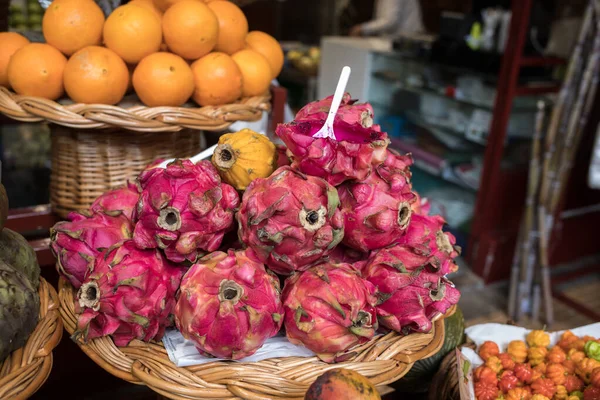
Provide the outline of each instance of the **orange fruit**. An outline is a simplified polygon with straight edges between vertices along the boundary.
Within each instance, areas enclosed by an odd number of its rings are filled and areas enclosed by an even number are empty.
[[[134,4],[147,9],[153,12],[157,17],[160,21],[162,19],[163,11],[162,11],[157,7],[153,1],[154,0],[132,0],[127,4]]]
[[[159,9],[163,12],[164,12],[177,2],[178,2],[183,0],[153,0],[154,3],[157,7]]]
[[[197,59],[209,53],[214,48],[217,43],[219,28],[219,24],[216,16],[207,5],[200,1],[196,0],[185,0],[176,3],[166,11],[163,17],[162,24],[164,39],[170,51],[186,59],[193,60]]]
[[[63,72],[68,59],[58,50],[48,44],[42,43],[30,43],[15,52],[11,58],[8,65],[8,78],[10,86],[18,93],[24,95],[40,97],[53,100],[57,99],[64,93],[63,84]]]
[[[104,39],[105,45],[116,53],[128,63],[136,63],[148,55],[158,51],[161,45],[162,37],[161,23],[152,10],[135,4],[128,4],[119,7],[113,11],[107,19],[104,26]]]
[[[248,34],[248,22],[242,10],[236,5],[228,1],[213,1],[207,4],[208,6],[215,14],[219,23],[219,30],[217,42],[214,50],[226,53],[230,55],[244,48],[246,35]]]
[[[264,56],[269,63],[272,71],[272,78],[276,78],[280,73],[284,63],[284,54],[280,44],[277,40],[268,34],[260,31],[250,31],[246,38],[246,43],[248,47]]]
[[[262,55],[255,51],[250,49],[244,49],[232,55],[232,57],[240,69],[243,78],[242,91],[243,96],[245,97],[262,95],[268,91],[272,78],[272,74],[269,63]]]
[[[137,66],[133,74],[133,85],[136,92],[141,101],[146,105],[151,107],[160,106],[179,106],[185,103],[191,96],[194,90],[194,78],[190,67],[184,59],[174,54],[163,52],[158,52],[145,57]]]
[[[104,14],[100,7],[92,0],[54,0],[48,7],[43,16],[42,25],[43,34],[46,42],[59,50],[68,56],[87,46],[101,44],[103,27],[105,20]]]
[[[125,63],[116,53],[109,49],[97,46],[90,46],[80,50],[71,56],[65,67],[64,74],[64,85],[67,95],[74,101],[78,103],[95,104],[117,104],[124,96],[128,86],[129,72]]]
[[[127,64],[129,80],[128,81],[128,85],[126,93],[131,93],[134,91],[133,86],[133,73],[135,69],[136,65],[128,64]]]
[[[219,52],[213,52],[195,61],[191,66],[194,77],[195,89],[192,97],[196,103],[202,106],[228,104],[240,98],[242,94],[242,74],[238,66],[229,55]]]
[[[127,4],[134,4],[148,9],[153,12],[156,16],[161,22],[162,25],[162,20],[163,12],[154,4],[153,0],[132,0]],[[160,46],[159,51],[168,51],[166,44],[163,41]]]
[[[7,70],[10,58],[19,49],[30,43],[28,39],[18,33],[10,32],[0,32],[0,86],[8,87],[8,81]]]

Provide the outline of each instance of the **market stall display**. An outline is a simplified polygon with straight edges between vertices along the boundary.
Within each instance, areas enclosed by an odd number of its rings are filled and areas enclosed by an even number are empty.
[[[52,366],[52,351],[62,337],[62,324],[59,314],[58,296],[54,288],[40,276],[40,270],[34,251],[23,237],[6,227],[0,233],[0,399],[24,399],[36,392],[49,376]]]
[[[459,254],[452,235],[442,230],[443,219],[429,215],[412,189],[409,168],[413,159],[387,150],[388,136],[372,123],[372,106],[353,102],[348,94],[334,125],[337,139],[312,137],[333,98],[307,105],[291,124],[278,126],[277,132],[290,147],[286,151],[292,165],[280,166],[275,147],[265,136],[245,130],[224,136],[211,161],[174,160],[163,168],[159,160],[146,168],[132,186],[107,192],[84,214],[72,213],[51,231],[60,279],[61,311],[65,326],[86,353],[110,373],[132,382],[143,383],[169,398],[212,398],[221,396],[301,398],[313,381],[333,363],[365,375],[375,386],[393,382],[409,371],[414,362],[438,352],[444,341],[443,317],[452,314],[460,294],[445,275],[458,269],[453,259]],[[305,356],[255,356],[274,338],[301,350]],[[177,342],[173,342],[174,324],[182,334],[180,341],[195,345],[196,361],[177,368]],[[224,165],[242,163],[248,174],[231,175]],[[326,155],[318,152],[300,153],[303,147],[333,149]],[[344,207],[344,191],[352,191],[353,206]],[[353,230],[365,233],[353,233],[354,240],[344,241],[345,233]],[[167,329],[166,348],[157,343]],[[354,222],[356,212],[361,213],[362,225]],[[353,164],[362,178],[350,174]],[[365,238],[378,228],[374,240]],[[285,325],[285,337],[278,334]],[[375,194],[385,199],[377,202]]]
[[[501,353],[498,345],[492,341],[486,341],[478,348],[478,354],[486,362],[474,370],[474,388],[476,398],[483,400],[491,398],[495,399],[500,391],[510,399],[531,396],[540,400],[546,399],[575,397],[590,400],[600,397],[600,339],[588,335],[579,337],[570,331],[563,332],[557,344],[550,347],[550,335],[542,330],[533,330],[527,334],[525,341],[519,340],[511,341],[505,352]]]
[[[15,119],[28,122],[45,120],[64,126],[83,129],[117,127],[141,131],[178,131],[184,128],[219,130],[238,120],[254,120],[267,106],[270,81],[277,76],[283,62],[283,53],[277,41],[263,32],[248,32],[248,24],[242,11],[235,4],[225,1],[204,2],[184,1],[160,8],[149,0],[137,0],[117,8],[106,18],[98,5],[94,1],[55,0],[44,13],[43,32],[47,43],[30,43],[17,33],[0,34],[1,52],[0,82],[6,89],[0,95],[1,112]],[[65,101],[57,102],[65,93],[75,104]],[[131,88],[138,97],[124,97]],[[191,98],[204,109],[186,103]]]
[[[450,354],[444,360],[432,383],[431,392],[438,395],[429,398],[453,399],[470,398],[474,400],[503,398],[508,399],[558,400],[562,399],[577,400],[591,400],[599,398],[600,357],[598,350],[600,350],[600,324],[589,325],[559,332],[546,332],[542,330],[527,330],[520,327],[496,324],[477,325],[467,329],[468,343]]]
[[[54,0],[46,9],[43,20],[43,33],[47,43],[32,43],[15,32],[0,33],[0,112],[19,122],[51,122],[52,151],[51,202],[54,211],[65,218],[70,211],[86,210],[98,196],[135,178],[143,168],[157,158],[186,158],[198,153],[206,146],[202,131],[224,131],[235,121],[256,121],[270,109],[270,84],[283,63],[283,53],[277,41],[266,33],[249,31],[245,15],[235,4],[224,1],[202,2],[184,1],[159,7],[150,0],[136,0],[115,9],[106,17],[95,1]]]

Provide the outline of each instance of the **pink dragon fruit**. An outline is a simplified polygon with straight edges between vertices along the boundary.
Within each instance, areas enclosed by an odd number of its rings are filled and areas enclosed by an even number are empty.
[[[395,150],[388,148],[386,152],[386,156],[382,165],[384,167],[390,170],[394,170],[401,171],[406,175],[407,179],[411,178],[409,167],[413,165],[413,161],[412,154],[409,153],[404,155],[401,154]]]
[[[286,166],[291,165],[291,161],[287,155],[287,149],[285,146],[281,145],[276,145],[276,149],[278,154],[277,165],[278,168],[284,166]]]
[[[448,279],[437,273],[432,273],[421,267],[413,271],[403,272],[387,264],[368,263],[363,270],[364,277],[377,287],[377,296],[379,300],[377,307],[378,320],[381,325],[398,332],[408,333],[412,331],[421,332],[429,332],[432,327],[432,320],[437,316],[446,312],[452,305],[457,304],[461,294]]]
[[[369,105],[358,105],[346,104],[342,108],[334,122],[334,130],[337,140],[326,138],[313,138],[314,134],[324,125],[326,112],[322,111],[311,114],[313,108],[320,109],[324,106],[313,107],[312,103],[304,107],[306,111],[299,112],[299,118],[288,124],[280,124],[276,129],[276,134],[281,138],[288,148],[288,154],[292,159],[292,167],[305,173],[325,179],[331,184],[336,186],[347,180],[354,179],[363,180],[370,174],[373,167],[379,165],[384,161],[389,140],[386,133],[380,131],[379,127],[368,123],[362,125],[362,114],[366,111],[373,113]]]
[[[112,216],[99,212],[92,214],[90,217],[73,212],[68,216],[71,221],[63,221],[56,224],[50,231],[51,244],[50,248],[57,260],[57,269],[59,274],[69,280],[75,289],[79,288],[84,280],[86,273],[91,269],[94,259],[103,251],[120,242],[132,238],[133,225],[130,220],[123,214]]]
[[[285,310],[285,317],[284,321],[287,337],[293,344],[302,344],[316,353],[323,360],[327,362],[343,360],[347,355],[342,354],[355,345],[365,343],[373,337],[378,327],[375,308],[376,299],[373,285],[361,278],[360,273],[347,264],[332,264],[326,263],[314,267],[304,272],[294,274],[286,280],[282,297]]]
[[[254,180],[243,195],[242,205],[237,215],[240,240],[255,251],[261,261],[267,264],[276,273],[288,275],[295,270],[299,271],[306,270],[332,251],[344,236],[343,219],[339,206],[339,199],[335,188],[322,179],[305,175],[288,167],[280,167],[268,178]]]
[[[111,335],[117,346],[125,346],[135,339],[146,341],[162,339],[165,328],[174,325],[172,316],[176,303],[175,296],[185,269],[168,262],[159,250],[141,250],[130,240],[108,250],[96,257],[94,269],[87,277],[77,293],[76,310],[78,314],[76,337],[81,337],[84,341],[103,336]]]
[[[460,247],[456,246],[456,238],[451,233],[442,231],[445,221],[441,216],[429,216],[416,214],[412,216],[411,223],[407,231],[398,241],[400,245],[410,249],[415,255],[422,257],[421,260],[426,260],[419,265],[429,265],[434,271],[444,275],[457,271],[458,267],[453,261],[460,253]]]
[[[343,120],[351,125],[358,124],[365,128],[370,128],[377,131],[381,131],[380,126],[373,123],[373,118],[374,114],[372,106],[368,103],[356,104],[357,100],[352,100],[350,93],[345,93],[343,97],[336,115],[336,120]],[[326,120],[330,109],[333,98],[333,95],[321,100],[312,102],[304,106],[295,116],[295,121],[318,120]]]
[[[343,239],[344,244],[357,250],[364,252],[384,247],[398,241],[410,223],[412,211],[412,205],[416,200],[416,196],[411,190],[410,183],[406,174],[399,170],[379,167],[363,182],[346,182],[338,188],[339,195],[345,222],[345,235]]]
[[[135,208],[139,198],[139,193],[137,188],[134,184],[128,183],[126,186],[106,192],[106,193],[98,197],[90,207],[90,211],[93,213],[102,212],[109,215],[117,215],[117,213],[122,213],[130,220],[132,219],[133,211]]]
[[[202,161],[194,165],[190,160],[176,160],[168,165],[166,169],[154,168],[143,171],[138,179],[142,190],[137,207],[134,213],[134,219],[137,223],[134,232],[134,240],[137,246],[142,249],[163,248],[168,259],[175,262],[182,262],[186,260],[193,263],[205,252],[211,252],[218,249],[225,233],[233,227],[235,209],[239,206],[239,196],[232,186],[222,183],[217,171],[209,161]]]
[[[380,324],[395,331],[412,330],[420,332],[428,332],[432,326],[432,318],[444,313],[453,305],[457,303],[460,295],[458,291],[444,276],[458,269],[453,259],[458,256],[458,250],[455,246],[455,237],[442,231],[444,220],[438,216],[413,215],[409,228],[398,244],[373,252],[367,261],[363,271],[364,277],[376,286],[380,302],[377,307]]]
[[[254,354],[264,343],[267,339],[277,334],[283,322],[283,307],[279,297],[280,291],[278,278],[266,270],[251,249],[243,251],[215,252],[206,256],[188,270],[182,282],[175,312],[176,325],[186,339],[193,340],[201,353],[228,359],[240,359]]]
[[[350,264],[356,267],[355,263],[358,263],[364,261],[369,257],[369,253],[365,253],[346,246],[342,244],[340,244],[332,251],[328,257],[329,262],[336,264],[340,264],[344,263]]]
[[[413,163],[413,159],[411,154],[402,155],[399,153],[392,149],[388,148],[386,159],[382,165],[378,167],[379,171],[385,171],[389,174],[391,172],[396,172],[404,175],[408,183],[412,176],[409,168]],[[417,214],[428,215],[430,210],[430,203],[426,198],[422,198],[415,190],[414,193],[416,200],[411,205],[412,212]]]
[[[416,201],[411,205],[411,207],[413,214],[417,214],[426,216],[429,214],[431,206],[427,198],[423,198],[416,192],[414,192],[416,197]]]

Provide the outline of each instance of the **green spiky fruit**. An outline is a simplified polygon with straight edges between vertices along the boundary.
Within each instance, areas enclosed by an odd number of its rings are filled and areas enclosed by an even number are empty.
[[[9,206],[8,203],[8,199],[6,191],[3,185],[0,182],[0,232],[3,230],[5,222],[6,222],[8,214],[8,210]]]
[[[34,249],[30,246],[25,238],[19,234],[5,227],[0,234],[0,260],[4,262],[24,275],[31,283],[36,291],[39,285],[40,269]]]
[[[35,328],[39,318],[39,297],[37,292],[27,278],[20,272],[8,265],[4,262],[0,260],[0,363],[13,351],[23,346]]]

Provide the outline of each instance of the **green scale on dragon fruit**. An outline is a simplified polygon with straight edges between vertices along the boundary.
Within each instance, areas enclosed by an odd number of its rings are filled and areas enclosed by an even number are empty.
[[[279,279],[266,269],[251,249],[237,251],[215,252],[204,257],[189,269],[182,281],[175,312],[176,325],[185,338],[193,341],[202,354],[228,359],[240,359],[254,354],[264,343],[267,339],[277,334],[283,322],[283,308],[280,298]]]
[[[460,249],[455,246],[455,239],[451,234],[441,231],[445,221],[439,216],[427,216],[415,214],[407,231],[401,238],[398,244],[372,252],[362,271],[363,277],[376,287],[378,300],[377,311],[379,322],[384,327],[399,332],[407,333],[411,331],[428,332],[432,329],[432,319],[447,312],[451,306],[458,303],[461,294],[445,276],[450,273],[455,272],[458,268],[454,261]]]
[[[57,261],[57,269],[59,274],[70,282],[76,290],[84,280],[87,273],[92,269],[95,258],[105,250],[116,244],[132,237],[133,225],[124,213],[115,213],[109,215],[99,211],[88,216],[73,212],[68,215],[69,220],[60,222],[50,229],[51,249]]]
[[[162,339],[165,328],[173,325],[173,313],[176,302],[175,296],[186,268],[168,262],[159,250],[139,250],[130,239],[96,256],[94,270],[88,275],[78,291],[75,306],[78,317],[75,338],[81,338],[84,342],[99,337],[110,335],[117,346],[125,346],[135,339],[146,341]]]
[[[235,211],[239,205],[239,196],[233,187],[222,182],[218,172],[209,161],[201,161],[195,164],[188,160],[176,160],[164,168],[151,168],[142,172],[138,178],[138,182],[142,191],[134,214],[135,228],[133,238],[137,246],[142,249],[162,249],[169,260],[176,262],[194,262],[203,255],[218,249],[226,232],[233,229]]]
[[[241,241],[254,250],[260,260],[277,274],[288,275],[295,271],[303,271],[314,265],[331,252],[342,240],[344,233],[344,221],[339,205],[339,199],[336,189],[321,178],[309,176],[285,166],[278,169],[268,178],[254,180],[243,195],[242,203],[237,216],[239,227],[239,237]]]
[[[345,351],[356,345],[364,343],[373,338],[378,327],[375,306],[376,302],[375,287],[369,282],[362,279],[359,271],[349,264],[336,264],[326,263],[314,267],[304,272],[294,274],[286,280],[282,297],[285,310],[285,317],[284,321],[287,337],[293,344],[301,344],[313,351],[325,362],[342,362],[345,358]]]
[[[361,181],[348,181],[337,187],[344,217],[344,225],[345,235],[343,239],[344,244],[362,252],[366,252],[385,247],[398,241],[410,224],[411,216],[419,200],[411,188],[409,166],[412,161],[409,156],[401,156],[388,152],[384,163],[374,168],[371,174],[365,179]]]
[[[314,138],[313,135],[318,132],[324,124],[330,107],[333,96],[308,104],[298,112],[294,121],[290,123],[277,125],[276,133],[287,146],[289,155],[292,161],[292,167],[306,174],[323,178],[331,184],[336,186],[348,180],[363,180],[370,174],[373,167],[379,165],[384,161],[389,140],[386,133],[382,132],[378,125],[373,125],[373,110],[369,104],[357,104],[351,99],[349,94],[345,94],[334,121],[334,129],[336,140],[329,138]]]

